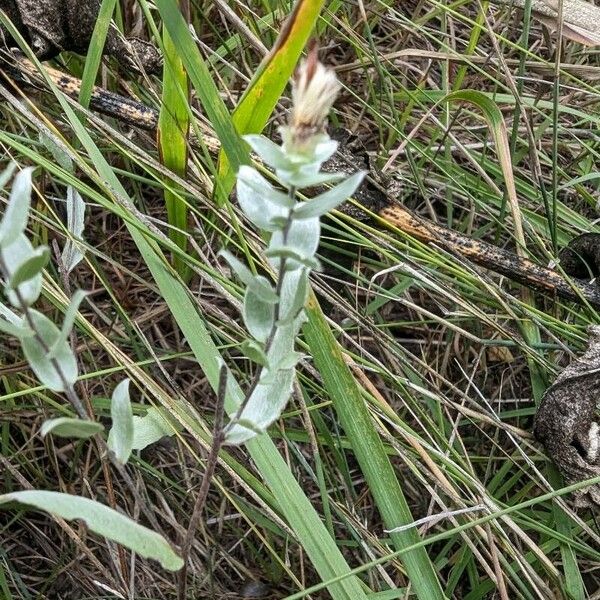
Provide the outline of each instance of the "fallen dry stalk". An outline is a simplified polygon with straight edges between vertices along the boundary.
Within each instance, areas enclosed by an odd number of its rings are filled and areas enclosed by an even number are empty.
[[[600,308],[600,289],[595,285],[577,280],[568,281],[557,272],[538,265],[530,260],[485,242],[473,239],[419,217],[400,205],[390,205],[378,213],[384,222],[426,243],[434,243],[479,265],[503,275],[526,286],[560,298],[580,303],[589,303],[592,307]]]
[[[485,242],[473,239],[419,217],[400,205],[388,205],[379,214],[382,222],[416,238],[424,243],[434,243],[485,268],[501,274],[527,287],[580,304],[587,304],[600,309],[600,288],[586,282],[572,279],[568,281],[557,272],[539,265],[529,260]],[[158,111],[145,105],[99,87],[94,87],[90,104],[91,109],[141,129],[152,131],[156,130],[158,119]],[[45,82],[34,64],[19,53],[3,59],[1,66],[15,83],[23,86],[36,87],[43,86]],[[59,90],[74,98],[78,97],[81,86],[80,80],[55,69],[45,66],[46,73]],[[210,147],[218,147],[218,140],[208,136],[202,140]]]

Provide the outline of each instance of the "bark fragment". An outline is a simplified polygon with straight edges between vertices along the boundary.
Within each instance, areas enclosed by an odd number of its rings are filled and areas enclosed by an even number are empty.
[[[537,440],[541,442],[565,479],[566,484],[573,484],[600,475],[600,443],[599,426],[595,416],[600,388],[600,326],[594,325],[588,328],[590,336],[587,350],[584,355],[564,369],[546,392],[534,420],[534,434]],[[596,484],[573,493],[575,507],[600,506],[600,485]]]

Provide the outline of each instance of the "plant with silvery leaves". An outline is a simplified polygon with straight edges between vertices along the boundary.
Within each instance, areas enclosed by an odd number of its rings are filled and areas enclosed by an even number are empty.
[[[298,70],[293,83],[293,107],[288,125],[281,128],[282,144],[278,145],[263,136],[247,134],[244,139],[265,164],[274,171],[275,178],[284,189],[278,188],[251,166],[241,166],[237,178],[237,199],[242,210],[252,225],[271,236],[265,253],[275,282],[262,275],[255,275],[241,262],[228,251],[220,252],[237,276],[246,285],[243,306],[243,319],[251,338],[244,343],[246,355],[261,366],[243,401],[224,431],[224,444],[240,444],[261,433],[280,416],[291,395],[296,366],[301,357],[295,350],[296,338],[305,319],[304,306],[308,293],[310,272],[320,266],[316,256],[320,235],[320,217],[338,206],[354,193],[364,178],[365,172],[359,172],[347,178],[346,174],[322,172],[322,165],[336,152],[338,144],[327,135],[325,128],[327,115],[338,93],[340,85],[334,73],[319,62],[314,48]],[[297,199],[298,190],[333,183],[337,185],[307,202]]]
[[[69,342],[78,309],[86,293],[80,290],[76,291],[67,309],[60,329],[46,316],[32,307],[39,298],[43,287],[43,270],[50,257],[49,247],[42,245],[35,249],[25,233],[30,210],[32,186],[32,168],[25,168],[15,176],[8,203],[0,224],[0,273],[5,295],[12,308],[0,302],[0,332],[16,337],[32,370],[41,382],[52,391],[63,393],[75,410],[77,417],[59,417],[45,421],[40,430],[42,436],[50,434],[61,437],[84,439],[102,435],[105,426],[90,417],[75,390],[78,373],[77,360]],[[0,508],[9,507],[15,502],[42,510],[66,520],[79,519],[85,521],[90,530],[124,545],[140,554],[158,560],[166,569],[177,570],[184,564],[165,538],[109,507],[90,499],[70,494],[44,490],[24,490],[0,495]],[[144,446],[150,428],[153,434],[163,420],[150,412],[144,417],[133,417],[129,394],[129,379],[117,384],[112,396],[111,407],[112,425],[106,443],[101,436],[97,442],[104,453],[107,449],[118,469],[127,462],[133,449]],[[85,203],[74,188],[67,190],[68,229],[76,237],[80,237],[83,230]],[[66,277],[84,256],[71,240],[65,247],[61,257],[61,268]],[[0,174],[0,191],[4,189],[16,169],[14,164]]]

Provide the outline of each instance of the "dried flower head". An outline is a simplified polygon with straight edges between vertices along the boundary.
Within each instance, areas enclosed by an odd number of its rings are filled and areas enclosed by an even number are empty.
[[[291,141],[294,148],[300,151],[309,144],[311,138],[323,132],[328,114],[340,90],[340,84],[335,73],[330,69],[326,68],[318,59],[318,47],[314,44],[308,53],[308,58],[301,63],[294,76],[292,92],[293,105],[289,125]]]

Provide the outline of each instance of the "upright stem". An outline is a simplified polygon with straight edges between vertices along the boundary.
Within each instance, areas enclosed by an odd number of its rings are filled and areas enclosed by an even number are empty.
[[[183,566],[179,574],[178,600],[186,600],[187,572],[189,557],[195,534],[199,525],[208,494],[211,481],[215,471],[218,460],[218,455],[224,439],[223,423],[228,371],[224,364],[220,372],[212,440],[206,463],[206,468],[194,506],[184,541],[182,545],[182,552]]]
[[[280,301],[287,264],[287,257],[281,256],[280,261],[275,293],[278,299],[275,305],[274,310],[275,316],[273,324],[265,343],[265,353],[267,355],[273,343],[281,316],[281,301]],[[224,437],[239,420],[242,414],[260,381],[264,368],[260,364],[243,400],[224,430]],[[290,228],[293,221],[293,210],[290,209],[285,223],[282,230],[283,244],[285,246],[287,242]],[[288,192],[289,198],[295,198],[296,192],[296,187],[291,187]]]

